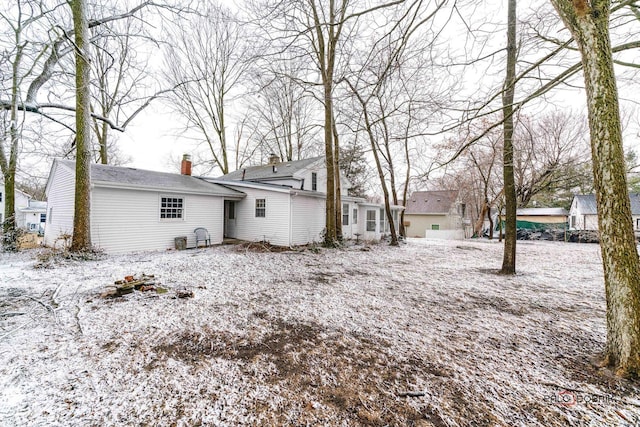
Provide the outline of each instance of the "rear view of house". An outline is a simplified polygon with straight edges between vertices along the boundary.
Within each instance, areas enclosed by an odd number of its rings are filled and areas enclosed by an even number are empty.
[[[241,169],[218,178],[203,178],[209,181],[226,186],[246,194],[245,198],[237,202],[228,202],[225,208],[225,237],[235,238],[249,241],[267,241],[278,246],[296,246],[321,241],[325,223],[326,183],[327,176],[324,156],[295,161],[281,162],[276,156],[272,156],[268,164]],[[341,186],[342,232],[345,239],[359,238],[370,240],[377,240],[390,231],[380,204],[367,203],[364,199],[346,196],[350,185],[347,179],[341,178]],[[394,224],[397,228],[399,213],[402,207],[394,206],[392,210],[395,219]]]
[[[131,168],[92,164],[91,169],[92,188],[91,193],[91,236],[93,245],[110,253],[166,249],[175,247],[177,237],[187,237],[187,246],[195,246],[195,237],[193,230],[198,227],[205,227],[211,235],[211,243],[221,243],[223,239],[223,213],[225,201],[238,201],[245,197],[243,193],[190,176],[190,167],[183,169],[183,174],[164,173]],[[73,228],[75,171],[75,162],[63,160],[54,160],[46,189],[48,201],[47,224],[44,241],[46,246],[58,246],[64,243],[64,236],[71,236]]]

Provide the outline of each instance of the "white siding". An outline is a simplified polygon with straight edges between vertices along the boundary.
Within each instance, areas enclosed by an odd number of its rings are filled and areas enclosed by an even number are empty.
[[[325,198],[309,197],[299,195],[292,198],[292,245],[301,245],[321,241],[321,234],[325,226]]]
[[[569,217],[569,223],[571,229],[580,230],[598,230],[598,219],[597,215],[593,214],[585,214],[582,212],[580,203],[578,203],[575,197],[570,208]]]
[[[195,237],[193,230],[197,227],[205,227],[210,232],[212,245],[223,241],[223,199],[217,196],[194,195],[96,187],[92,193],[92,210],[91,214],[92,244],[110,253],[122,253],[134,251],[170,249],[175,247],[175,237],[187,236],[187,247],[195,247]],[[160,220],[160,200],[163,196],[183,198],[184,215],[182,220]]]
[[[232,183],[225,184],[225,185],[246,193],[246,197],[236,203],[236,238],[247,241],[267,241],[274,245],[285,246],[291,245],[290,234],[290,197],[289,193],[272,191],[245,187],[234,187]],[[255,199],[266,199],[266,217],[255,217]]]
[[[59,246],[65,242],[57,240],[61,235],[66,234],[71,235],[73,230],[74,198],[75,186],[74,175],[72,171],[61,165],[57,164],[52,172],[47,193],[47,221],[45,229],[44,242],[45,246]]]

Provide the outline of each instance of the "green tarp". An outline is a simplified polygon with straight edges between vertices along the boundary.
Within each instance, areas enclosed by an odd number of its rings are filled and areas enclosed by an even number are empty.
[[[568,229],[568,223],[565,222],[561,223],[545,223],[528,221],[520,220],[516,220],[516,229],[540,230],[561,229]],[[506,222],[502,221],[502,230],[506,229],[505,228],[505,223]],[[500,225],[501,224],[497,223],[496,230],[500,230]]]

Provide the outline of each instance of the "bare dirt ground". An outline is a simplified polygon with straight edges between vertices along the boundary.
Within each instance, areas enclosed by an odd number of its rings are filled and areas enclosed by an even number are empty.
[[[109,256],[97,261],[66,260],[48,263],[49,268],[33,268],[35,252],[0,254],[0,413],[1,425],[145,425],[174,426],[213,425],[528,426],[640,426],[640,382],[618,378],[594,364],[605,343],[605,307],[599,246],[548,242],[523,242],[518,249],[518,276],[507,277],[496,274],[502,259],[502,246],[488,241],[447,242],[412,240],[401,248],[352,246],[346,249],[277,251],[247,246]],[[165,294],[135,292],[118,298],[101,298],[106,286],[128,274],[151,273],[170,291]],[[194,298],[175,298],[175,289],[192,289]]]

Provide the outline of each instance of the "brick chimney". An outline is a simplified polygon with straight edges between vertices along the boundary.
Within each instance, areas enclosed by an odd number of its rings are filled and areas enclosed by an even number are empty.
[[[191,157],[189,154],[184,154],[183,157],[181,165],[181,174],[184,175],[191,175],[191,170],[192,166]]]
[[[273,165],[280,163],[280,157],[274,153],[271,153],[269,156],[268,160],[268,164]]]

